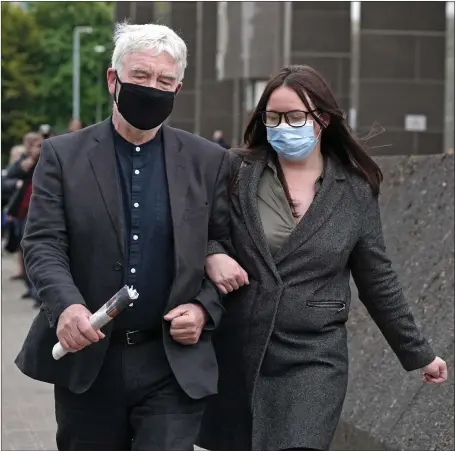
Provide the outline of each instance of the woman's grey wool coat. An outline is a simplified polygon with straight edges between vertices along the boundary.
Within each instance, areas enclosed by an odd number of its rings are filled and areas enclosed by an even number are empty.
[[[378,201],[367,182],[332,157],[327,159],[322,186],[310,208],[277,254],[272,256],[267,245],[257,207],[257,189],[266,161],[245,159],[241,169],[239,157],[231,154],[232,173],[239,183],[232,194],[232,241],[234,257],[248,273],[250,284],[227,296],[225,302],[226,314],[214,338],[220,371],[219,394],[212,398],[204,416],[198,445],[212,451],[274,451],[297,447],[328,450],[340,417],[348,380],[347,322],[351,297],[349,281],[351,273],[359,291],[359,296],[405,369],[409,371],[423,367],[432,361],[435,356],[430,346],[420,333],[406,303],[401,286],[386,254],[382,231]],[[215,243],[209,243],[209,253],[226,252]]]

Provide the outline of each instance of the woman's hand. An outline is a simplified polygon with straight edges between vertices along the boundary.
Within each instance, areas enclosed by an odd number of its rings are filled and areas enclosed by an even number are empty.
[[[424,382],[428,383],[437,384],[441,384],[447,380],[447,365],[445,361],[438,357],[436,357],[431,363],[421,369],[423,374],[423,378]]]
[[[217,287],[222,293],[226,294],[240,288],[241,286],[249,284],[248,275],[244,269],[232,258],[225,254],[212,254],[206,258],[206,272],[211,281],[214,282]]]

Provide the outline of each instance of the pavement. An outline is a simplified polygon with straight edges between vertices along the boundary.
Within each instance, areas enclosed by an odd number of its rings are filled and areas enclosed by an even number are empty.
[[[37,312],[33,307],[33,301],[19,299],[25,291],[25,285],[20,281],[10,281],[10,277],[14,275],[16,270],[15,258],[2,252],[2,259],[1,276],[2,280],[1,313],[1,359],[2,367],[1,420],[2,426],[1,451],[56,450],[55,436],[56,426],[54,412],[53,389],[51,385],[30,379],[22,374],[14,364],[14,360],[20,349],[24,339]],[[195,450],[203,451],[196,446]]]

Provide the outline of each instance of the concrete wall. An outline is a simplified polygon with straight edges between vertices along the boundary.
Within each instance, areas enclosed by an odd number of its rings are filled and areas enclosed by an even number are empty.
[[[419,372],[406,373],[360,302],[354,295],[349,324],[350,380],[341,423],[333,446],[333,450],[404,450],[408,451],[433,450],[448,451],[454,449],[454,395],[453,391],[454,345],[454,157],[449,155],[418,157],[381,157],[377,159],[384,173],[385,181],[382,189],[381,206],[384,234],[389,255],[398,274],[414,316],[437,354],[446,359],[449,367],[449,382],[441,387],[423,384]]]

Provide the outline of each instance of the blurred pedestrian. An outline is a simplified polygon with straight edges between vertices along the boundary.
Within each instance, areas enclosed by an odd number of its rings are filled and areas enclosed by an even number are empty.
[[[215,130],[213,134],[212,141],[216,143],[222,147],[226,149],[229,149],[230,146],[228,145],[224,139],[224,132],[221,130]]]
[[[328,85],[317,71],[307,66],[291,66],[283,69],[268,82],[245,132],[245,148],[232,150],[231,213],[231,250],[209,242],[206,272],[224,293],[229,293],[225,303],[227,312],[214,339],[220,370],[219,395],[212,399],[204,416],[199,445],[204,448],[221,451],[241,451],[328,450],[340,418],[348,381],[348,357],[346,324],[351,301],[350,280],[351,273],[358,289],[359,296],[406,371],[420,369],[425,382],[438,384],[447,380],[447,365],[435,353],[416,325],[385,248],[378,202],[382,173],[353,135]]]
[[[78,119],[71,119],[71,120],[68,125],[68,133],[71,133],[82,129],[82,124],[80,120]]]
[[[187,51],[184,41],[169,28],[161,25],[120,25],[116,28],[112,67],[107,71],[108,90],[114,101],[113,114],[107,120],[75,132],[54,137],[44,142],[42,155],[34,175],[33,194],[23,246],[27,270],[44,304],[32,326],[16,362],[21,371],[32,378],[54,384],[57,427],[57,446],[60,451],[128,451],[191,451],[208,397],[217,392],[217,365],[210,337],[223,313],[220,294],[204,275],[207,239],[219,240],[221,246],[229,235],[228,177],[229,171],[227,152],[208,140],[162,124],[172,112],[176,96],[182,87]],[[101,331],[93,328],[87,319],[125,283],[139,291],[139,299]],[[71,353],[58,361],[52,360],[52,348],[57,340]]]
[[[14,237],[19,243],[22,238],[27,218],[30,201],[32,193],[32,179],[36,165],[38,161],[41,149],[42,138],[40,134],[35,132],[30,132],[24,136],[24,152],[14,163],[7,168],[6,173],[6,179],[15,180],[16,188],[6,208],[6,212],[9,222],[11,222],[11,233],[15,233]],[[35,306],[39,305],[38,297],[35,290],[28,277],[24,268],[23,255],[20,247],[18,244],[17,248],[19,267],[18,273],[12,279],[22,279],[26,282],[27,291],[22,296],[23,299],[30,298],[35,300]],[[9,251],[15,251],[11,247]]]
[[[52,127],[48,124],[41,124],[39,128],[39,132],[41,135],[44,141],[45,138],[46,139],[50,138],[52,135]]]

